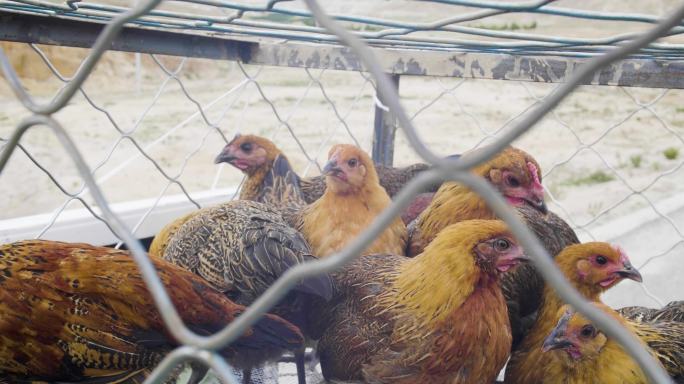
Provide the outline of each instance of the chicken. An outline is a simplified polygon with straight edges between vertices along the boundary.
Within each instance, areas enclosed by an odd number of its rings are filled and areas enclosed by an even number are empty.
[[[243,136],[237,135],[224,149],[220,155],[216,158],[216,162],[228,162],[245,173],[247,177],[241,188],[239,199],[244,200],[250,200],[272,205],[281,209],[296,209],[306,205],[299,181],[299,177],[291,167],[288,160],[272,142],[256,136]],[[169,242],[181,226],[198,214],[198,211],[193,211],[181,217],[166,225],[154,238],[148,252],[155,257],[162,257]]]
[[[544,341],[543,350],[554,355],[549,365],[544,368],[546,375],[546,383],[585,383],[589,382],[624,384],[648,383],[647,379],[641,368],[625,351],[620,344],[606,335],[580,314],[573,311],[571,306],[562,306],[560,319],[555,327]],[[597,308],[609,314],[642,341],[645,348],[659,360],[676,382],[684,382],[684,323],[665,321],[653,323],[632,322],[622,317],[608,306],[600,303],[594,303]]]
[[[496,220],[474,220],[459,223],[444,229],[422,254],[412,259],[397,255],[379,254],[364,255],[334,273],[335,295],[326,313],[328,324],[318,347],[323,375],[329,380],[363,380],[368,383],[492,383],[508,356],[511,344],[511,336],[504,299],[499,284],[499,275],[509,270],[525,257],[503,222]]]
[[[277,206],[293,204],[301,206],[311,202],[302,188],[300,178],[292,168],[286,156],[276,147],[274,143],[265,138],[253,135],[236,135],[234,139],[229,142],[215,160],[215,164],[226,162],[241,170],[247,177],[241,188],[239,199],[244,200],[259,201]]]
[[[624,351],[620,344],[609,338],[578,313],[574,313],[569,306],[562,307],[563,314],[554,328],[543,343],[543,351],[550,354],[549,363],[543,368],[545,380],[538,383],[561,383],[576,384],[593,382],[611,384],[646,384],[648,381],[640,366]],[[634,333],[625,321],[618,316],[613,317]]]
[[[150,256],[160,258],[163,256],[165,250],[171,239],[182,225],[193,217],[198,214],[198,211],[193,211],[177,219],[163,227],[161,231],[155,236],[150,245],[148,252]]]
[[[684,301],[674,301],[669,303],[661,309],[656,309],[637,306],[627,307],[619,309],[618,312],[624,317],[630,320],[641,322],[673,321],[684,322]]]
[[[84,381],[101,383],[112,382],[127,382],[135,377],[144,376],[171,350],[178,344],[168,332],[134,261],[126,251],[88,245],[38,240],[30,240],[0,246],[0,366],[0,376],[11,382],[37,381],[64,382]],[[186,325],[198,334],[209,335],[222,329],[245,310],[244,306],[236,304],[211,288],[200,278],[163,260],[151,259],[172,301]],[[249,368],[280,355],[283,351],[300,348],[304,338],[295,326],[274,315],[266,315],[246,331],[244,335],[222,350],[221,354],[237,367]]]
[[[632,266],[627,256],[621,248],[607,243],[596,242],[567,246],[555,259],[559,268],[574,287],[589,300],[598,301],[601,293],[615,285],[623,279],[627,278],[640,282],[642,278],[638,271]],[[538,316],[531,330],[525,337],[517,350],[513,352],[506,370],[505,383],[536,383],[543,382],[545,371],[538,369],[548,364],[549,355],[542,353],[541,347],[544,340],[558,320],[558,311],[564,303],[551,286],[547,285],[544,289],[541,305]]]
[[[470,219],[495,219],[495,215],[480,196],[463,185],[455,182],[444,182],[436,193],[430,204],[409,227],[409,247],[406,254],[411,255],[418,255],[433,238],[447,225]],[[541,173],[539,165],[533,157],[523,151],[509,146],[487,162],[476,167],[472,172],[484,178],[497,188],[510,204],[514,206],[530,205],[544,214],[547,210],[544,200],[544,190],[541,184]]]
[[[537,312],[541,303],[545,282],[532,264],[526,264],[502,276],[502,289],[507,303],[513,336],[513,347],[514,351],[535,320]],[[527,226],[538,238],[551,257],[555,257],[567,246],[580,243],[577,236],[570,226],[551,211],[543,213],[527,204],[516,208],[517,214]]]
[[[364,151],[355,146],[347,144],[338,144],[330,148],[328,161],[323,170],[326,177],[327,188],[322,197],[306,207],[292,220],[292,224],[303,233],[317,257],[324,257],[341,250],[351,241],[368,228],[375,218],[391,204],[390,198],[378,182],[378,177],[371,159]],[[388,253],[404,255],[407,237],[406,227],[398,217],[389,227],[385,229],[363,253]]]
[[[313,259],[310,248],[301,234],[287,224],[275,208],[261,203],[245,200],[236,200],[214,207],[203,209],[180,227],[166,248],[163,258],[201,276],[215,288],[237,303],[244,305],[250,305],[289,268]],[[300,283],[271,311],[299,327],[305,335],[309,336],[307,318],[308,307],[312,301],[330,299],[333,284],[328,275],[310,277]],[[303,356],[299,354],[298,366],[302,370]],[[303,370],[299,378],[303,381]]]

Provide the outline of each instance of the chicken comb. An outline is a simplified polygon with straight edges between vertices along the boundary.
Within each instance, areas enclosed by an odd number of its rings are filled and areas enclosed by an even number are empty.
[[[533,184],[538,185],[541,187],[541,183],[537,166],[532,162],[528,160],[527,165],[527,166],[532,176],[533,180]]]

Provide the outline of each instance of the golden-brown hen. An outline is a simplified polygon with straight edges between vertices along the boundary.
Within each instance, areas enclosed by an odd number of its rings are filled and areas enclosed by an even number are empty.
[[[626,254],[618,247],[607,243],[597,242],[591,242],[582,244],[572,245],[563,250],[555,259],[559,268],[574,287],[590,301],[599,301],[599,295],[625,278],[641,281],[641,277],[637,270],[632,266]],[[542,301],[538,316],[529,333],[525,336],[517,350],[513,352],[506,369],[506,383],[536,383],[543,382],[544,372],[538,368],[548,364],[549,354],[543,354],[541,348],[544,340],[556,324],[558,320],[558,310],[565,304],[548,283],[544,290]]]
[[[543,350],[554,355],[549,361],[549,365],[544,368],[546,374],[544,383],[582,383],[593,382],[611,384],[635,384],[648,382],[641,368],[623,349],[617,342],[608,337],[580,314],[575,312],[570,306],[564,306],[560,309],[562,314],[556,326],[544,341]],[[684,323],[674,321],[636,322],[625,319],[609,307],[595,301],[594,306],[610,315],[640,339],[645,347],[660,361],[676,383],[684,382]]]
[[[594,382],[609,384],[646,384],[648,381],[640,366],[624,351],[620,344],[609,338],[589,321],[579,314],[574,312],[570,306],[563,306],[560,311],[561,315],[556,326],[552,330],[543,343],[543,351],[549,356],[548,365],[539,368],[545,372],[543,381],[538,383],[556,383],[581,384]],[[607,313],[615,314],[613,317],[629,330],[635,332],[624,320],[606,307],[602,307]]]
[[[0,245],[0,375],[11,382],[34,381],[124,382],[132,377],[142,375],[155,366],[165,354],[178,345],[168,332],[134,261],[126,251],[88,245],[35,240]],[[244,311],[244,306],[236,304],[211,288],[200,278],[163,260],[151,259],[178,313],[188,327],[197,333],[208,335],[219,331]],[[277,357],[284,351],[300,348],[304,339],[296,327],[276,316],[267,315],[221,352],[236,367],[249,368],[266,360]]]
[[[409,247],[407,251],[408,256],[415,255],[421,252],[425,247],[442,229],[451,224],[470,219],[493,219],[497,217],[479,195],[465,186],[455,182],[444,182],[436,193],[430,204],[409,227]],[[486,162],[474,168],[473,173],[482,177],[492,184],[506,199],[511,205],[516,206],[528,205],[537,209],[544,214],[547,210],[544,200],[544,190],[541,184],[541,171],[539,165],[533,157],[520,149],[508,147]]]
[[[391,201],[385,190],[380,186],[373,162],[366,152],[355,146],[347,144],[339,144],[332,147],[329,152],[329,159],[323,171],[326,176],[327,187],[322,197],[302,210],[293,220],[293,225],[301,231],[311,246],[314,254],[318,257],[325,257],[344,248],[348,243],[368,228],[375,218],[390,205]],[[363,253],[388,253],[403,255],[405,251],[407,238],[406,227],[398,217]]]
[[[507,271],[524,258],[521,248],[517,245],[503,222],[495,220],[474,220],[459,223],[444,229],[422,254],[412,259],[396,255],[374,254],[362,256],[333,274],[336,286],[335,297],[327,313],[328,326],[318,346],[324,376],[328,379],[357,380],[363,378],[368,383],[491,383],[509,356],[511,337],[504,300],[499,283],[499,275]]]

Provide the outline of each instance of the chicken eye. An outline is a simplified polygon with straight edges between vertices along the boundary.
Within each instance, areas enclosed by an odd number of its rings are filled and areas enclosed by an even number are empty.
[[[507,182],[508,186],[513,187],[515,188],[520,186],[520,182],[516,177],[512,176],[507,176],[506,180],[506,184]]]
[[[510,242],[508,240],[504,239],[497,239],[494,244],[496,250],[500,252],[507,251],[511,246]]]
[[[583,327],[580,332],[581,336],[586,338],[594,336],[596,331],[595,330],[594,326],[590,325],[587,325]]]
[[[607,259],[603,256],[600,255],[596,257],[596,262],[600,265],[605,265],[607,263]]]
[[[357,159],[353,158],[349,160],[348,160],[347,164],[351,167],[356,167],[358,162],[357,163]]]
[[[241,144],[240,147],[244,152],[250,152],[252,149],[252,144],[248,142]]]

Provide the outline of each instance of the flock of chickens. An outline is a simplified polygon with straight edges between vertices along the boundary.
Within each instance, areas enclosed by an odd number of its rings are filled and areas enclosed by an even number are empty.
[[[243,382],[250,383],[250,369],[280,358],[286,350],[295,353],[300,384],[305,383],[304,347],[314,344],[325,379],[383,383],[493,383],[506,363],[505,383],[647,383],[644,372],[619,345],[564,303],[537,273],[511,233],[476,193],[453,181],[430,187],[358,257],[335,272],[302,280],[270,312],[220,352],[232,365],[244,371]],[[322,176],[311,178],[297,176],[283,153],[270,141],[254,135],[235,136],[215,161],[229,163],[247,175],[238,200],[196,211],[168,224],[155,238],[148,253],[184,323],[195,332],[208,335],[226,327],[290,267],[337,253],[363,232],[408,180],[429,167],[421,163],[403,169],[374,165],[367,153],[351,144],[332,146]],[[178,345],[166,329],[137,268],[126,250],[32,239],[0,246],[0,382],[140,383],[166,354]],[[544,245],[568,280],[588,299],[634,332],[677,383],[684,383],[684,302],[674,302],[661,309],[630,307],[615,311],[600,302],[600,294],[625,279],[642,280],[621,247],[599,242],[580,244],[572,228],[545,207],[540,167],[532,156],[511,146],[472,171],[487,180],[503,195]],[[193,364],[190,382],[200,382],[207,369]]]

